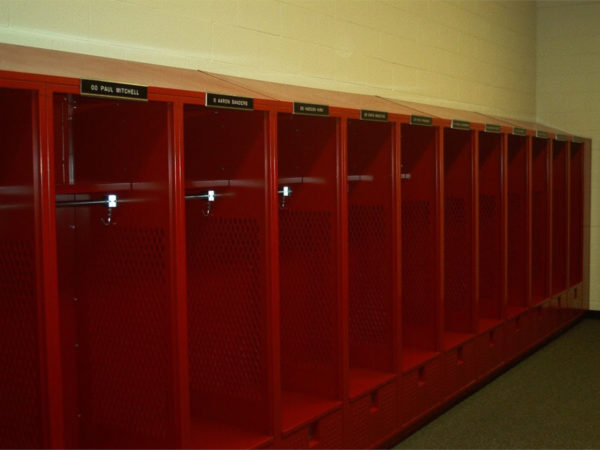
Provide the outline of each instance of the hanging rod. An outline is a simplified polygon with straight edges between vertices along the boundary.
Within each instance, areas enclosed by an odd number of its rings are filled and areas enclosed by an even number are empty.
[[[86,200],[64,201],[56,201],[56,207],[72,207],[81,206],[100,205],[104,205],[110,208],[116,208],[118,203],[117,200],[117,195],[113,194],[109,194],[105,199],[99,200]]]

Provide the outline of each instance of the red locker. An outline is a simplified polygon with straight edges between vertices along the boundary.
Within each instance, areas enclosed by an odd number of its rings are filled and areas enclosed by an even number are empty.
[[[569,192],[570,196],[569,233],[569,287],[582,283],[583,277],[583,210],[584,206],[583,201],[583,143],[570,142],[570,161]]]
[[[552,193],[552,295],[559,294],[567,288],[567,244],[567,223],[568,219],[567,208],[568,195],[567,172],[568,143],[564,141],[553,140],[552,181],[553,190]]]
[[[0,404],[0,448],[41,448],[50,445],[47,419],[44,407],[47,400],[44,378],[43,311],[44,292],[41,282],[40,263],[39,182],[39,91],[33,87],[28,89],[2,86],[0,90],[0,134],[2,141],[0,152],[0,349]]]
[[[339,120],[334,118],[282,114],[278,115],[278,171],[280,198],[279,221],[280,306],[282,410],[282,426],[284,435],[294,429],[313,423],[316,418],[339,407],[341,403],[341,343],[340,312],[341,300],[339,278],[341,269],[339,261],[340,237],[338,177]],[[319,442],[329,442],[329,426],[323,426],[318,430]]]
[[[209,108],[189,104],[184,106],[184,137],[186,196],[187,307],[188,327],[189,381],[192,448],[252,448],[272,438],[273,430],[269,420],[272,413],[269,402],[268,311],[270,301],[267,295],[267,175],[266,171],[268,114],[261,111],[241,111]]]
[[[171,105],[153,100],[147,103],[88,98],[60,91],[52,96],[54,168],[56,199],[56,223],[64,401],[65,443],[67,447],[170,447],[175,445],[173,358],[171,339],[172,278],[171,265],[172,244],[171,203],[169,184],[171,161],[170,125]],[[116,195],[112,208],[108,195]]]

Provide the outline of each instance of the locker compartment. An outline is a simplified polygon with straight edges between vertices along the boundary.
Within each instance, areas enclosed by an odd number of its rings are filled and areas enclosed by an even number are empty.
[[[430,360],[426,363],[410,370],[403,374],[400,382],[400,425],[403,426],[415,420],[438,405],[445,399],[444,394],[444,370],[442,357],[438,356]]]
[[[170,104],[158,102],[142,103],[86,98],[77,95],[53,94],[53,123],[56,193],[56,219],[65,433],[66,447],[173,447],[174,441],[173,364],[171,314],[172,309],[171,238],[169,183],[170,152],[169,133]]]
[[[343,418],[342,411],[339,410],[332,413],[316,419],[309,424],[296,431],[288,434],[284,433],[281,443],[277,448],[288,449],[308,449],[343,448]]]
[[[569,285],[573,286],[582,282],[583,278],[583,153],[583,144],[572,142],[570,152],[570,211],[569,218],[570,222],[569,235]]]
[[[476,342],[474,338],[443,353],[444,377],[444,390],[443,395],[446,397],[451,397],[475,381],[477,376],[477,367]]]
[[[347,431],[347,443],[344,448],[355,448],[362,449],[371,447],[391,433],[396,429],[398,408],[397,403],[398,394],[396,381],[394,381],[356,399],[350,401],[350,426]]]
[[[479,334],[475,339],[475,349],[477,361],[476,366],[476,372],[478,377],[483,377],[491,372],[502,364],[504,359],[505,329],[505,325],[502,324],[493,328],[487,330]]]
[[[356,397],[394,377],[394,348],[395,310],[395,244],[393,224],[394,202],[392,124],[354,120],[348,120],[348,194],[349,290],[349,328],[350,398]]]
[[[402,238],[402,369],[407,370],[435,356],[439,348],[440,331],[438,326],[440,314],[439,306],[438,263],[439,253],[437,232],[439,220],[437,210],[438,206],[437,183],[437,139],[439,131],[437,128],[407,125],[403,124],[401,130],[402,180],[401,184]]]
[[[549,140],[533,137],[532,142],[532,265],[532,298],[535,305],[549,298],[549,279],[550,269],[549,265],[550,257],[549,246],[550,242],[549,191]]]
[[[189,379],[192,448],[249,448],[263,443],[272,433],[269,424],[268,388],[267,275],[266,251],[267,231],[266,218],[267,116],[265,112],[215,109],[194,105],[184,105],[184,141],[186,193],[186,228]]]
[[[279,223],[280,309],[282,407],[282,423],[284,432],[309,423],[319,416],[339,406],[341,397],[340,296],[338,277],[340,272],[338,254],[339,249],[338,184],[338,119],[280,114],[278,119]]]
[[[502,175],[502,134],[479,132],[479,139],[479,330],[483,331],[501,322],[503,310],[503,261],[504,257],[503,246],[503,240],[502,188],[503,184]]]
[[[525,309],[528,305],[528,276],[529,272],[528,259],[529,235],[528,230],[529,217],[528,210],[529,205],[527,187],[527,137],[512,135],[508,135],[508,270],[508,316],[512,317]]]
[[[553,154],[552,167],[552,296],[566,290],[567,276],[566,270],[567,266],[567,223],[568,219],[567,208],[567,142],[554,140],[552,154]]]
[[[0,404],[0,448],[41,448],[50,445],[44,440],[42,416],[43,399],[41,366],[42,350],[40,346],[41,332],[39,325],[41,320],[37,297],[41,295],[38,279],[39,250],[36,245],[38,230],[36,223],[37,187],[39,183],[35,174],[38,163],[38,94],[34,91],[0,87],[0,134],[3,143],[0,149],[0,349]]]
[[[444,348],[449,349],[470,338],[474,331],[474,251],[473,178],[473,134],[469,131],[456,130],[446,128],[444,132]]]

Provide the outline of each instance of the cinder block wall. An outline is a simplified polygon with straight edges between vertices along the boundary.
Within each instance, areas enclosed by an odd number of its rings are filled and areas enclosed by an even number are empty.
[[[537,117],[540,122],[559,127],[573,133],[592,138],[592,192],[591,207],[590,309],[600,310],[600,103],[600,13],[600,1],[543,1],[538,3],[537,38]]]
[[[197,69],[294,84],[383,95],[529,119],[535,118],[535,3],[505,1],[349,0],[0,0],[0,41],[4,42]]]

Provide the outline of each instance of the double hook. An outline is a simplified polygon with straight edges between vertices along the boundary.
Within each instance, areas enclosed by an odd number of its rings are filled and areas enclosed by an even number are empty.
[[[280,189],[279,189],[278,193],[280,196],[280,208],[283,209],[285,208],[288,197],[291,195],[292,191],[289,186],[285,185]]]
[[[113,209],[117,207],[118,205],[118,198],[116,194],[109,194],[107,197],[106,201],[107,207],[107,216],[106,220],[103,218],[101,218],[102,223],[106,226],[115,225],[115,224],[112,220],[112,215]]]

